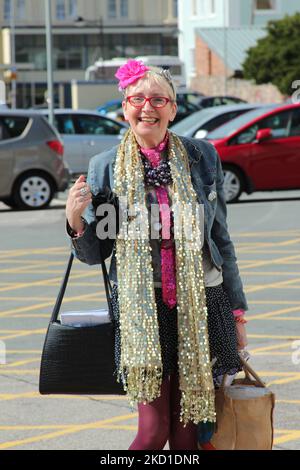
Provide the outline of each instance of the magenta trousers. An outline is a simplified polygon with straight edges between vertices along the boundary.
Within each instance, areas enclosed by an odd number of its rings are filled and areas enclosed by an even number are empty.
[[[170,450],[197,450],[197,426],[190,422],[184,427],[180,420],[180,403],[181,393],[179,389],[179,379],[177,373],[174,373],[163,380],[161,388],[161,396],[147,404],[138,403],[138,432],[134,440],[128,450],[163,450],[168,440]]]

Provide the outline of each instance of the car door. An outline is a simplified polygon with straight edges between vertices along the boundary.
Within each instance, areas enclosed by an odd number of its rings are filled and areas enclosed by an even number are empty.
[[[290,170],[286,174],[287,178],[289,187],[300,188],[300,107],[292,109],[292,114],[288,133],[288,137],[286,140],[286,146],[288,149],[289,156],[286,158],[287,162],[287,168]]]
[[[67,163],[69,167],[70,173],[75,174],[82,173],[83,171],[85,159],[84,156],[84,148],[82,140],[82,136],[77,134],[71,113],[56,113],[55,116],[55,127],[57,128],[63,139],[64,145],[64,159]]]
[[[8,196],[9,194],[14,174],[13,172],[14,162],[14,153],[12,147],[11,139],[5,122],[5,116],[0,116],[0,196]]]
[[[236,152],[240,155],[240,152],[247,150],[243,163],[247,173],[253,181],[256,190],[279,189],[286,189],[293,186],[293,181],[297,180],[293,173],[299,174],[296,155],[300,148],[294,150],[292,141],[298,140],[297,136],[291,137],[289,136],[292,120],[292,110],[286,110],[275,113],[260,120],[239,134],[235,138],[235,144],[239,146]],[[256,130],[270,128],[272,132],[272,138],[259,142],[256,141]]]
[[[124,126],[112,120],[102,116],[77,113],[73,115],[76,131],[81,137],[83,145],[83,171],[87,171],[90,158],[95,155],[102,152],[107,149],[119,144],[122,137],[121,129],[125,129]]]

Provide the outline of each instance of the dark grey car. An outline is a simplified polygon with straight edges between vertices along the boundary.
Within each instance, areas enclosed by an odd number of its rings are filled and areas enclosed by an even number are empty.
[[[12,207],[24,209],[37,209],[47,207],[57,191],[63,191],[67,188],[69,179],[69,171],[63,160],[63,143],[58,133],[39,112],[20,110],[0,110],[0,200]]]

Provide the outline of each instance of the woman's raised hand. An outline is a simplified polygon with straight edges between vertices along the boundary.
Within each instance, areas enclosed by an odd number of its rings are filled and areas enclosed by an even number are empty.
[[[74,185],[70,188],[66,205],[66,216],[70,226],[75,232],[80,232],[83,227],[83,223],[81,217],[83,213],[86,208],[90,203],[92,201],[92,197],[90,189],[86,182],[86,179],[84,175],[80,175],[78,179],[75,181]]]

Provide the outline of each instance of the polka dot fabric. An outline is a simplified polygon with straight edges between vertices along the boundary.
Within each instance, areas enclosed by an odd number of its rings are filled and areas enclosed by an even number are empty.
[[[213,378],[215,379],[224,373],[233,374],[242,369],[237,350],[237,339],[236,335],[235,324],[228,297],[222,285],[206,288],[206,299],[208,314],[208,327],[211,359],[216,358],[213,368]],[[162,357],[163,371],[163,378],[178,370],[177,361],[178,342],[177,321],[177,307],[170,309],[162,302],[162,289],[156,287],[155,291]],[[121,348],[121,336],[119,322],[118,289],[114,284],[112,292],[113,319],[115,328],[115,357],[116,369],[118,370],[120,362]]]

